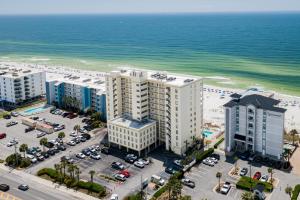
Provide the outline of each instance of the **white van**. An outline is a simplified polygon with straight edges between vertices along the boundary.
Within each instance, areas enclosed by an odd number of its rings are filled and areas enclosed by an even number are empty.
[[[151,182],[156,183],[154,184],[162,185],[160,186],[164,185],[165,181],[165,180],[161,178],[161,177],[156,175],[152,175],[151,178]]]
[[[32,163],[36,163],[37,162],[37,158],[36,160],[35,156],[28,154],[27,153],[27,158],[29,158],[31,162]]]

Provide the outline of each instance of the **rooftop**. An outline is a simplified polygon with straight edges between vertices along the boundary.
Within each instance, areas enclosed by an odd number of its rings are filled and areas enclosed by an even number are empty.
[[[113,124],[128,128],[138,129],[142,129],[148,126],[151,126],[156,124],[157,123],[153,120],[148,119],[144,121],[139,121],[135,120],[125,117],[119,117],[112,120],[111,121]]]
[[[139,70],[133,69],[127,70],[123,69],[118,71],[113,71],[113,73],[117,73],[121,75],[122,76],[126,76],[128,77],[132,75],[133,73],[138,75],[140,77],[142,76],[149,81],[158,81],[169,85],[176,86],[182,86],[187,85],[190,83],[195,82],[201,79],[201,77],[185,75],[173,74],[165,72],[159,72],[144,70]]]
[[[0,64],[0,76],[10,78],[16,78],[28,75],[43,72],[40,70],[30,68],[14,66],[1,63]]]
[[[284,113],[287,110],[276,106],[281,102],[278,100],[274,99],[270,97],[264,96],[263,95],[250,93],[251,94],[245,93],[244,95],[240,95],[235,93],[236,94],[232,94],[231,97],[234,98],[224,105],[224,107],[233,107],[239,105],[245,106],[252,105],[256,107],[256,108],[260,108],[266,110],[267,110]]]

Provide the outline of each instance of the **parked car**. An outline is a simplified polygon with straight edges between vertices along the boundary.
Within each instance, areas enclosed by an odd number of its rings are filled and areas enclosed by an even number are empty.
[[[130,172],[127,170],[122,170],[117,173],[122,174],[127,178],[131,177],[130,176]]]
[[[144,162],[140,161],[135,161],[134,164],[134,166],[141,168],[144,168],[145,164],[144,166]]]
[[[203,160],[202,163],[209,166],[213,167],[214,166],[214,162],[210,160],[207,158]]]
[[[14,126],[15,125],[19,123],[16,121],[10,121],[12,122],[8,122],[6,125],[6,127]]]
[[[99,160],[101,159],[101,156],[100,155],[96,153],[92,153],[90,156],[92,159]]]
[[[2,117],[5,119],[11,119],[11,115],[10,114],[6,114]]]
[[[122,163],[118,162],[114,162],[111,164],[112,168],[119,170],[121,170],[125,169],[125,167]]]
[[[11,111],[11,116],[15,117],[19,116],[19,113],[13,111],[12,113]]]
[[[66,149],[66,146],[61,144],[62,145],[57,145],[58,150],[63,151],[67,150]]]
[[[261,178],[261,172],[256,172],[253,177],[253,179],[258,180]]]
[[[161,177],[156,175],[152,175],[151,178],[151,182],[152,182],[159,185],[163,186],[165,184],[165,180],[161,178]]]
[[[256,156],[257,155],[253,153],[253,154],[250,155],[248,159],[250,161],[254,161],[254,160]]]
[[[246,168],[242,168],[242,170],[240,172],[240,176],[244,176],[247,175],[248,171],[248,169]]]
[[[245,160],[249,159],[250,155],[251,155],[249,151],[245,151],[244,153],[241,153],[238,157],[243,160]]]
[[[32,155],[28,154],[30,155],[26,155],[28,156],[26,157],[30,159],[31,163],[36,163],[37,161],[36,157]]]
[[[216,158],[212,157],[210,157],[206,158],[215,164],[219,163],[218,162],[218,160]]]
[[[7,143],[7,147],[10,147],[15,145],[18,144],[18,141],[14,139],[14,140],[11,141]]]
[[[18,186],[18,189],[23,191],[27,191],[29,188],[29,186],[25,184],[22,184]]]
[[[51,149],[47,151],[47,154],[51,155],[51,156],[55,155],[55,151],[52,149]]]
[[[0,133],[0,139],[2,139],[6,138],[6,133]]]
[[[91,155],[91,151],[90,153],[89,149],[83,149],[82,152],[84,155],[89,156]]]
[[[140,161],[144,163],[144,165],[149,165],[150,161],[148,159],[144,158],[141,158],[137,160]]]
[[[10,189],[9,185],[5,184],[0,184],[0,190],[4,192],[6,192]]]
[[[260,179],[261,182],[267,182],[269,178],[269,176],[267,175],[263,175]]]
[[[86,138],[81,136],[80,139],[81,142],[85,142],[87,139]]]
[[[71,137],[77,137],[78,136],[76,132],[74,131],[69,134]]]
[[[227,194],[231,188],[231,184],[229,182],[225,182],[222,187],[220,191],[222,194]]]
[[[211,154],[211,157],[216,158],[214,159],[220,160],[220,155],[215,153]]]
[[[115,180],[116,179],[123,182],[126,181],[126,177],[122,174],[115,174],[114,178],[115,176]]]
[[[184,178],[184,179],[181,180],[182,184],[187,186],[191,188],[194,188],[195,186],[195,182],[194,182],[189,179]]]
[[[82,153],[77,153],[76,156],[77,158],[84,159],[86,156]]]
[[[166,173],[170,174],[174,174],[177,172],[171,167],[166,167],[165,170]]]
[[[133,154],[127,154],[124,159],[125,161],[132,164],[133,163],[137,160],[137,156],[136,156]]]
[[[37,160],[40,161],[44,161],[45,160],[44,156],[40,155],[41,156],[37,156]]]
[[[89,132],[83,128],[80,128],[79,132],[82,133],[87,134]]]
[[[44,136],[48,133],[44,132],[40,132],[38,133],[37,134],[37,138],[39,138]]]
[[[71,146],[75,146],[76,144],[76,142],[72,140],[66,143]]]
[[[41,152],[41,155],[45,157],[43,158],[49,158],[51,156],[46,152]]]
[[[81,134],[81,136],[85,138],[87,139],[85,140],[89,140],[91,137],[91,135],[87,133]]]
[[[117,194],[112,194],[110,198],[110,200],[118,200],[119,199]]]
[[[182,160],[174,160],[174,162],[173,160],[174,164],[180,167],[183,167],[182,162]]]
[[[28,127],[26,128],[25,129],[25,133],[35,130],[34,129],[33,127]]]
[[[108,155],[109,153],[109,148],[107,147],[102,147],[101,149],[101,153],[106,154]]]

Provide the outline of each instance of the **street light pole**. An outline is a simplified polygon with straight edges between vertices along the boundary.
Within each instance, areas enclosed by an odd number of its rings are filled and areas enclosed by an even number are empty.
[[[252,175],[251,169],[252,165],[251,167],[251,162],[250,160],[249,169],[250,183],[250,189],[252,192],[252,176],[251,173]]]

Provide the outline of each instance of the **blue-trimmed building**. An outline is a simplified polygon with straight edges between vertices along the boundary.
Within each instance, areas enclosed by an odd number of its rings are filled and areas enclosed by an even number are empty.
[[[92,109],[96,111],[101,113],[101,118],[106,120],[106,98],[105,85],[104,81],[98,80],[88,79],[84,79],[77,77],[73,76],[57,80],[46,80],[46,93],[47,103],[50,105],[56,105],[60,108],[68,98],[74,100],[75,104],[80,110],[85,112],[89,109]]]

